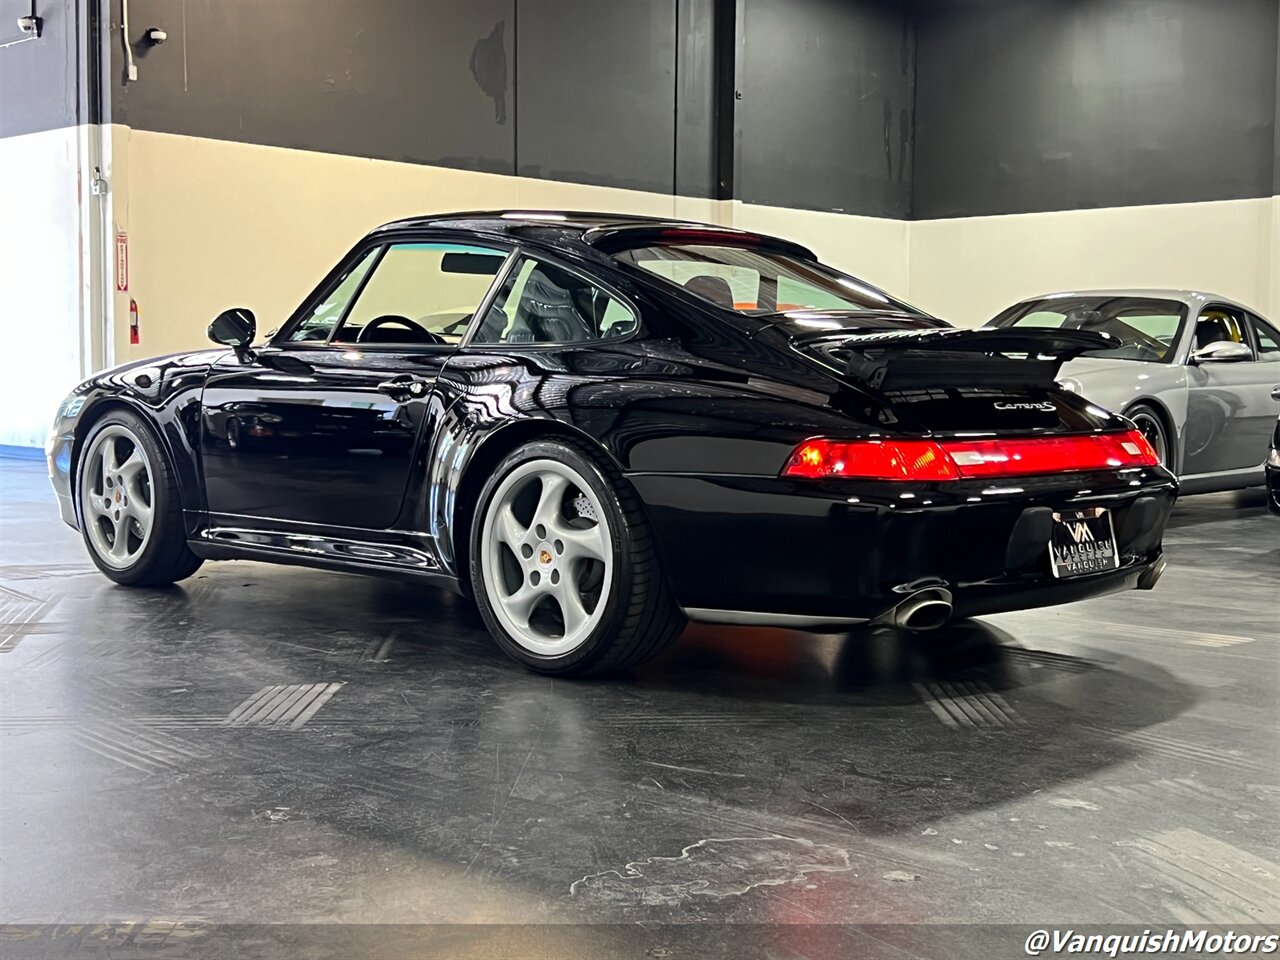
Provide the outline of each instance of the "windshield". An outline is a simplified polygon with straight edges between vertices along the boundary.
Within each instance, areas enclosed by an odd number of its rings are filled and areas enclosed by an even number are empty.
[[[1102,351],[1090,351],[1084,355],[1102,358],[1169,363],[1174,356],[1186,315],[1186,306],[1178,301],[1130,297],[1075,296],[1045,298],[1020,304],[994,320],[991,326],[1085,330],[1108,334],[1121,341],[1118,347]]]
[[[821,310],[905,312],[925,316],[922,312],[865,283],[823,265],[775,251],[721,245],[675,244],[631,249],[614,254],[616,259],[642,268],[719,307],[749,315],[765,315],[790,311]]]

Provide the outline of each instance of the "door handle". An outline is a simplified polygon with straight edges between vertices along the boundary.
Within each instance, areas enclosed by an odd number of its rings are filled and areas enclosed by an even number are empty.
[[[1273,400],[1280,401],[1280,385],[1276,385],[1271,391],[1270,395]]]
[[[397,400],[414,399],[419,399],[426,396],[431,382],[415,377],[406,375],[393,378],[379,384],[377,388],[379,392],[386,394]]]

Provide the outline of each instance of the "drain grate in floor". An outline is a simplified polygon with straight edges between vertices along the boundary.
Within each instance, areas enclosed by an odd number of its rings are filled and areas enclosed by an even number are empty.
[[[237,707],[222,721],[223,725],[234,726],[262,726],[295,729],[302,728],[343,686],[344,682],[283,685],[275,685],[264,687]]]

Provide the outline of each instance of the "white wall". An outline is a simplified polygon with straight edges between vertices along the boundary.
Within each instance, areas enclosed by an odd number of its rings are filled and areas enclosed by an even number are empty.
[[[1036,294],[1062,290],[1114,287],[1158,287],[1212,291],[1255,307],[1265,315],[1280,321],[1280,198],[1085,210],[912,222],[909,243],[910,284],[907,299],[959,325],[980,325],[1006,306]]]
[[[81,268],[82,200],[78,183],[80,132],[74,127],[0,139],[0,183],[4,189],[0,208],[0,290],[4,291],[0,320],[0,445],[42,447],[58,403],[82,376],[82,306],[88,290]]]

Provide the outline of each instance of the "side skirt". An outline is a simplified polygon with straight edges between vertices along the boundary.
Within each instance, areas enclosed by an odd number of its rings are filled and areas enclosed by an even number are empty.
[[[425,551],[403,544],[389,544],[320,535],[230,527],[211,527],[188,539],[188,545],[196,555],[209,560],[241,559],[358,573],[432,580],[462,592],[457,578],[441,569],[436,559]]]
[[[1181,495],[1228,491],[1265,485],[1264,463],[1260,463],[1256,466],[1242,469],[1181,476],[1179,480]]]

